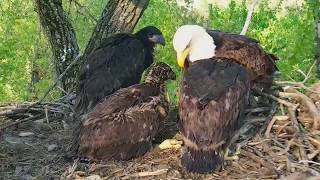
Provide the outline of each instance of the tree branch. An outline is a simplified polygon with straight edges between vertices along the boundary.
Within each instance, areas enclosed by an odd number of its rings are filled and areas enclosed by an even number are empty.
[[[70,0],[70,2],[72,2],[77,6],[80,8],[80,10],[77,11],[83,15],[86,13],[93,21],[97,23],[98,21],[95,16],[91,13],[87,6],[82,5],[79,1],[78,3],[78,0]],[[81,9],[85,9],[84,10],[87,12],[83,13],[81,11]]]
[[[56,80],[54,84],[50,87],[39,101],[34,104],[38,104],[42,102],[53,88],[56,87],[59,81],[64,78],[64,77],[70,70],[71,69],[75,66],[80,58],[80,54],[78,54],[78,55],[69,65],[60,75]]]
[[[245,35],[248,29],[252,19],[253,13],[255,8],[258,3],[259,0],[253,0],[253,1],[248,11],[248,12],[245,23],[241,32],[240,35]]]
[[[315,130],[319,130],[320,128],[320,113],[317,109],[315,105],[310,98],[296,90],[292,88],[289,88],[285,91],[287,92],[281,92],[278,94],[282,97],[289,98],[293,98],[300,102],[302,105],[308,109],[309,113],[312,118],[313,122],[312,122],[314,131]]]

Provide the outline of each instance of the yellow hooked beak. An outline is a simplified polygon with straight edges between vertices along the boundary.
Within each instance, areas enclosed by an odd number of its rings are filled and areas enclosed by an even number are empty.
[[[182,68],[184,67],[185,61],[188,55],[189,55],[190,49],[191,48],[187,48],[183,51],[181,52],[183,53],[178,53],[177,56],[178,65]]]

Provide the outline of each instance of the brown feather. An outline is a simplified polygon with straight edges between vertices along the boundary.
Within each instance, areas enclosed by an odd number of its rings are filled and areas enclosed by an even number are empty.
[[[253,81],[252,86],[259,82],[261,84],[257,86],[262,86],[267,89],[271,87],[273,78],[272,76],[278,69],[276,66],[275,61],[279,59],[275,55],[269,54],[263,50],[263,49],[259,44],[257,40],[250,38],[246,36],[236,34],[228,33],[216,30],[206,30],[213,39],[216,46],[216,57],[221,58],[226,58],[231,59],[240,64],[244,66],[248,69],[250,80]]]
[[[218,58],[214,58],[215,62],[210,59],[198,61],[192,64],[189,68],[185,70],[182,83],[179,107],[179,113],[182,133],[185,139],[186,147],[182,156],[182,164],[188,171],[197,172],[208,172],[218,168],[223,161],[223,152],[229,145],[231,139],[235,133],[241,126],[244,115],[244,110],[247,104],[249,92],[249,80],[247,70],[240,65],[229,60],[222,60]]]
[[[159,127],[159,123],[167,116],[169,109],[169,105],[165,96],[165,80],[174,79],[175,75],[168,65],[162,63],[158,63],[150,68],[147,74],[148,81],[144,83],[131,86],[117,91],[113,94],[108,96],[93,109],[82,118],[83,120],[79,132],[75,134],[74,143],[79,156],[88,158],[95,161],[114,159],[121,160],[125,160],[142,155],[148,151],[152,147],[151,142]]]
[[[129,33],[117,33],[102,39],[98,47],[85,57],[85,63],[81,68],[79,79],[79,85],[76,94],[75,110],[77,114],[81,115],[86,113],[107,96],[113,93],[121,88],[125,88],[140,82],[141,76],[144,70],[152,64],[154,60],[153,56],[154,49],[157,43],[163,43],[160,37],[163,37],[161,31],[157,28],[153,26],[148,26],[141,29],[137,32],[133,34]],[[149,40],[150,36],[154,36],[158,37],[160,41],[154,40]]]

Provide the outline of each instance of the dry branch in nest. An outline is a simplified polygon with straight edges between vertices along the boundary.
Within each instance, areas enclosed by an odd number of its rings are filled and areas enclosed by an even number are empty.
[[[75,97],[74,93],[67,94],[54,102],[44,103],[43,101],[52,90],[57,86],[59,81],[66,75],[68,71],[76,65],[80,58],[80,53],[75,58],[62,73],[61,73],[52,86],[50,86],[43,96],[39,101],[33,103],[29,102],[16,105],[4,105],[0,107],[0,116],[9,118],[15,120],[6,124],[0,124],[0,132],[14,125],[28,121],[45,119],[49,124],[49,119],[65,119],[73,116],[74,111],[72,107],[72,101]]]
[[[310,98],[304,94],[292,88],[286,88],[285,92],[281,92],[279,93],[280,97],[287,98],[292,98],[299,102],[304,107],[305,107],[308,112],[312,118],[313,121],[311,122],[313,130],[320,130],[320,113]]]
[[[320,169],[317,162],[320,160],[319,150],[320,135],[316,133],[319,129],[320,119],[320,113],[312,99],[297,90],[297,87],[284,87],[284,92],[279,92],[279,98],[268,94],[264,94],[265,96],[278,102],[286,106],[288,112],[286,116],[280,116],[283,118],[278,118],[275,116],[269,125],[265,133],[265,137],[273,141],[264,141],[267,145],[264,146],[269,154],[274,157],[281,155],[286,155],[285,163],[282,168],[286,168],[287,171],[293,172],[299,169],[304,171],[308,171],[315,175],[320,175]],[[310,118],[305,119],[306,113]],[[305,89],[304,85],[299,87]],[[315,91],[315,95],[320,93]],[[276,153],[272,151],[280,151]],[[276,146],[273,148],[269,147]],[[283,98],[288,100],[281,99]]]
[[[304,76],[304,80],[300,82],[288,81],[276,81],[275,83],[281,86],[285,86],[287,85],[293,88],[297,89],[301,89],[301,88],[313,93],[320,95],[320,91],[314,90],[313,89],[306,86],[305,87],[305,83],[310,79],[312,70],[316,64],[316,61],[314,61],[314,62],[309,69],[307,73],[304,73],[302,70],[298,69],[297,72]]]
[[[14,104],[4,105],[0,106],[0,117],[5,117],[11,119],[11,121],[0,124],[0,132],[12,126],[29,121],[33,121],[37,120],[39,121],[43,120],[45,122],[50,123],[50,121],[68,119],[72,118],[74,111],[72,105],[72,99],[74,98],[74,94],[70,94],[61,98],[54,102],[40,102],[35,103],[31,102],[27,102],[20,104]]]

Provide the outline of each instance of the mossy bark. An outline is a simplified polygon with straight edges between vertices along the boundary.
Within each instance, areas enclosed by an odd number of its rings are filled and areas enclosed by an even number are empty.
[[[61,0],[36,0],[35,3],[37,12],[39,16],[41,24],[45,31],[49,42],[50,42],[53,55],[56,72],[58,76],[63,73],[68,66],[75,58],[79,53],[79,49],[76,37],[75,32],[70,22],[63,9]],[[75,76],[76,71],[70,70],[61,80],[61,86],[66,92],[70,92],[74,87],[76,81]]]

